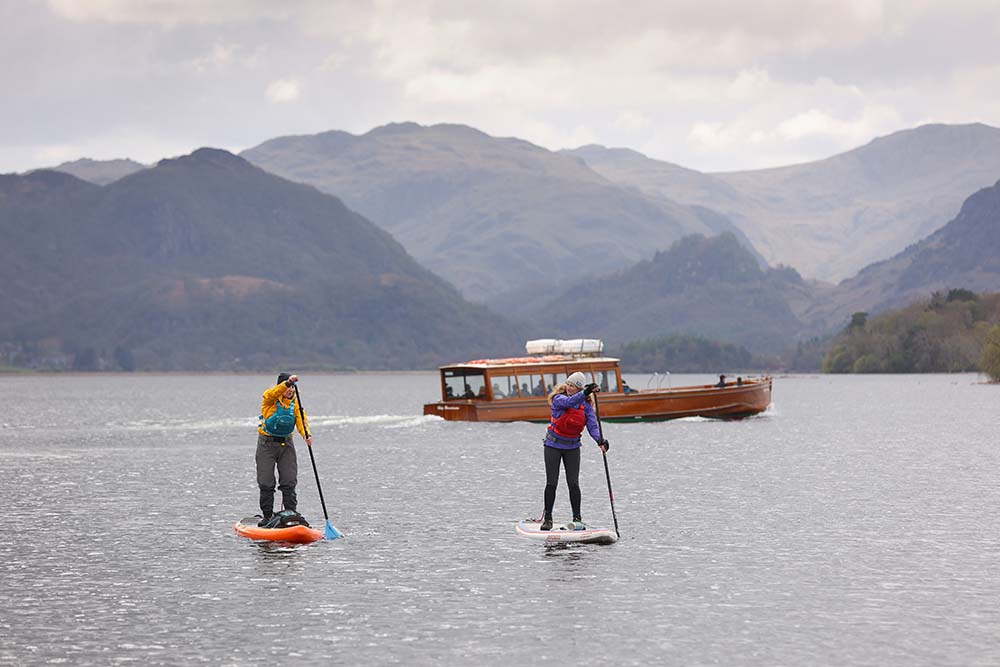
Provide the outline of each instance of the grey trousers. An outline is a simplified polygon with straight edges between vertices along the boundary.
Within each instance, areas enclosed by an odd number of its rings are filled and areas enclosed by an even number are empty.
[[[296,486],[297,482],[297,459],[293,441],[289,437],[287,444],[268,442],[266,436],[259,434],[255,453],[257,480],[260,492],[260,509],[265,517],[273,514],[273,505],[276,485],[275,468],[277,468],[278,482],[277,488],[281,490],[284,509],[295,511],[297,506]]]

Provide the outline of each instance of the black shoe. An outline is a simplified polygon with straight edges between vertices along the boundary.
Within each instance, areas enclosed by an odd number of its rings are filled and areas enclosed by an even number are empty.
[[[273,512],[272,514],[268,514],[264,515],[258,523],[258,527],[263,527],[270,521],[272,516],[273,516]]]
[[[553,524],[551,516],[545,516],[539,530],[548,531],[552,529]]]

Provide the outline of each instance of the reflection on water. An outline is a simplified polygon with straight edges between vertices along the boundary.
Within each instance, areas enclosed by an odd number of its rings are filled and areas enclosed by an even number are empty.
[[[317,543],[300,545],[292,544],[285,544],[277,542],[272,542],[252,541],[251,544],[256,550],[261,559],[265,561],[278,561],[292,559],[300,550],[314,547]]]
[[[6,391],[38,412],[9,411],[0,430],[0,461],[5,523],[0,558],[0,664],[319,664],[496,665],[517,664],[777,664],[956,665],[1000,663],[997,559],[1000,449],[994,445],[998,387],[977,384],[975,376],[843,377],[778,378],[773,411],[739,423],[704,420],[606,425],[618,518],[629,535],[614,545],[542,544],[516,537],[514,523],[537,510],[545,483],[539,441],[544,425],[451,423],[421,416],[421,404],[440,392],[436,375],[306,377],[300,388],[314,418],[316,461],[332,523],[351,537],[300,546],[253,542],[233,534],[233,521],[256,511],[257,493],[253,463],[259,394],[273,376],[161,376],[4,378]],[[584,515],[596,525],[612,523],[600,451],[588,441],[581,469]],[[316,526],[324,522],[309,463],[300,457],[300,510]],[[563,484],[556,501],[557,520],[569,510]],[[673,378],[675,386],[709,380]]]

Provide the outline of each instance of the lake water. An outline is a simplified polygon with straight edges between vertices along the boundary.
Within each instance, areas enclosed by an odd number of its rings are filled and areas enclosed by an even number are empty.
[[[0,664],[175,664],[636,665],[1000,665],[1000,450],[997,445],[1000,386],[982,384],[977,375],[776,377],[771,411],[743,422],[687,421],[605,426],[621,539],[616,545],[545,546],[515,536],[514,522],[540,512],[544,482],[540,425],[450,423],[421,415],[422,403],[439,392],[434,374],[303,376],[301,396],[315,431],[314,452],[331,520],[347,538],[295,548],[256,544],[233,534],[232,523],[256,512],[254,449],[259,397],[273,376],[4,376],[0,420],[0,479],[4,527],[0,537]],[[583,517],[593,524],[612,524],[600,451],[587,439],[583,457]],[[299,446],[300,510],[319,528],[324,523],[307,450]],[[564,480],[556,503],[556,518],[569,519]],[[674,386],[712,381],[707,375],[670,378]],[[642,388],[650,378],[635,375],[629,383]]]

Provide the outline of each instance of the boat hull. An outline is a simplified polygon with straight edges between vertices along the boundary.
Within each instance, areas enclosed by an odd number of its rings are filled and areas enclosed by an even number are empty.
[[[771,403],[772,378],[766,377],[746,382],[741,385],[731,385],[721,388],[709,385],[648,390],[629,393],[614,393],[600,394],[599,407],[602,420],[615,422],[638,421],[661,421],[694,416],[718,419],[742,419],[765,411]],[[523,421],[546,422],[550,420],[551,410],[544,396],[502,401],[487,401],[472,399],[441,401],[424,405],[424,415],[436,415],[450,421],[493,421],[500,422]]]
[[[254,540],[280,542],[299,544],[308,544],[324,538],[323,532],[305,525],[300,525],[281,528],[265,528],[257,526],[258,517],[244,518],[234,525],[234,530],[238,535]]]

